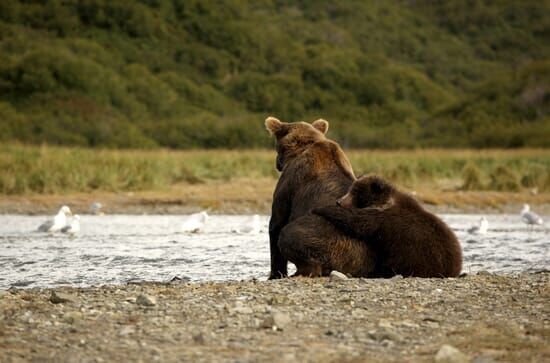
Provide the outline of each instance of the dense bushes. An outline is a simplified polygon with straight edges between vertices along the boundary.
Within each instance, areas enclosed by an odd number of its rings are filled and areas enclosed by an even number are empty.
[[[547,39],[549,24],[547,3],[512,0],[498,2],[419,2],[402,1],[374,2],[343,1],[332,3],[306,1],[188,1],[28,0],[0,2],[0,140],[89,146],[198,148],[203,147],[265,147],[271,142],[262,130],[262,120],[270,113],[287,120],[326,118],[332,122],[331,135],[349,147],[500,147],[549,146],[550,134],[550,48]]]

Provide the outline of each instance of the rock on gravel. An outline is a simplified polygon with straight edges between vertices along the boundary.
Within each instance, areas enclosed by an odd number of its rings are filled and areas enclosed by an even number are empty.
[[[156,304],[156,299],[153,297],[148,295],[142,294],[140,294],[136,299],[136,304],[144,306],[155,306]]]
[[[73,312],[69,312],[63,315],[63,320],[64,322],[72,324],[82,320],[82,313],[77,311],[71,311]]]
[[[330,275],[330,279],[333,280],[348,280],[348,277],[344,274],[338,271],[334,271],[336,270],[332,271],[331,271]]]
[[[49,300],[50,302],[55,304],[72,302],[76,302],[76,297],[72,295],[64,293],[53,291],[52,290]]]
[[[275,330],[284,330],[288,328],[291,322],[290,318],[287,314],[275,311],[272,311],[265,319],[261,325],[263,328],[267,328]]]
[[[458,349],[450,345],[445,344],[440,348],[435,357],[435,363],[465,363],[469,362],[468,358]]]

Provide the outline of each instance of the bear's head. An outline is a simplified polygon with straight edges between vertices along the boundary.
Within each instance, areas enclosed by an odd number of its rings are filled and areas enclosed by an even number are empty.
[[[337,204],[342,207],[347,208],[381,207],[391,203],[393,194],[395,190],[394,186],[390,183],[382,178],[374,175],[366,175],[368,176],[363,176],[354,181],[346,195],[337,200]]]
[[[276,138],[276,145],[277,155],[276,164],[277,170],[282,171],[284,166],[294,158],[303,152],[307,147],[316,142],[324,140],[329,125],[327,121],[320,119],[315,121],[310,124],[305,122],[297,122],[289,123],[283,122],[273,117],[268,117],[265,121],[266,128],[270,134]]]

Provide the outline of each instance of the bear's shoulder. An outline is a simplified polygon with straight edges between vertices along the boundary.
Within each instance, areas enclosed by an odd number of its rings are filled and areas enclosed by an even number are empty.
[[[351,164],[342,149],[336,142],[329,140],[322,140],[312,144],[304,153],[304,157],[311,161],[313,164],[313,170],[318,173],[321,173],[330,170],[339,169],[340,172],[344,174],[352,180],[355,180],[355,176]]]

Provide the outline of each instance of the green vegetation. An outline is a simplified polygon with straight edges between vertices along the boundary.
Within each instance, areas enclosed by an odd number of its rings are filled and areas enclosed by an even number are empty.
[[[550,147],[550,41],[550,6],[548,1],[505,0],[501,1],[362,1],[346,0],[329,2],[305,0],[212,1],[206,0],[13,0],[0,2],[0,141],[17,140],[24,143],[137,148],[254,148],[272,145],[262,125],[269,113],[288,121],[325,118],[332,122],[331,136],[347,147],[391,148],[434,147]]]
[[[43,194],[100,191],[166,190],[175,185],[201,183],[212,181],[248,180],[265,178],[274,182],[278,176],[274,166],[275,151],[257,150],[227,151],[223,150],[181,151],[157,150],[153,151],[131,150],[115,150],[42,146],[24,146],[7,144],[0,147],[0,194],[19,194],[38,193]],[[364,173],[377,173],[411,189],[424,186],[432,188],[456,190],[482,190],[515,191],[537,189],[541,192],[550,191],[550,150],[544,149],[466,151],[462,150],[431,150],[420,151],[380,151],[354,150],[347,153],[358,176]]]

